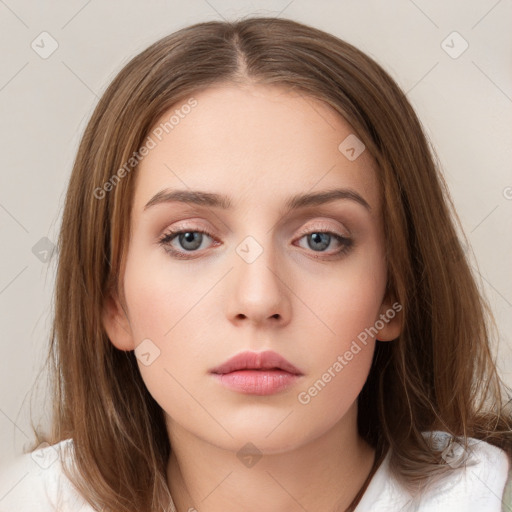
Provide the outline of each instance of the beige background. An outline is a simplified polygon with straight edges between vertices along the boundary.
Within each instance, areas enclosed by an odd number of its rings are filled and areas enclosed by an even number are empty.
[[[127,60],[159,38],[191,23],[224,18],[229,19],[250,14],[286,17],[307,23],[350,41],[376,59],[397,80],[416,109],[436,149],[474,254],[473,266],[494,311],[500,332],[500,345],[496,351],[504,378],[512,386],[512,273],[510,264],[512,251],[512,175],[511,171],[512,109],[512,4],[510,0],[419,1],[330,1],[280,0],[256,2],[235,0],[155,1],[122,1],[74,0],[45,2],[12,0],[0,0],[0,46],[2,54],[0,73],[0,123],[2,150],[0,201],[0,225],[2,241],[0,264],[1,355],[0,360],[0,463],[7,463],[16,453],[20,453],[32,440],[28,419],[30,410],[29,392],[42,366],[50,326],[55,257],[45,262],[45,252],[57,238],[65,189],[80,136],[101,93]],[[39,392],[33,397],[32,407],[36,425],[45,407],[44,373]],[[40,54],[51,49],[51,43],[59,46],[47,59]]]

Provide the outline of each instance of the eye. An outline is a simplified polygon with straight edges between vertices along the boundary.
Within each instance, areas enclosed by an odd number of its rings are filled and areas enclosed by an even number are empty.
[[[353,247],[353,241],[352,239],[331,231],[319,229],[304,234],[299,240],[306,238],[307,248],[311,249],[313,252],[325,254],[325,255],[319,257],[330,256],[340,256],[348,252]],[[334,243],[338,245],[339,249],[333,252],[325,252],[325,249]],[[318,255],[313,257],[318,258]]]
[[[206,248],[202,245],[206,238],[212,239],[216,245],[221,245],[209,231],[202,229],[174,229],[166,232],[159,240],[159,244],[172,256],[179,259],[192,259],[200,256],[200,250]],[[299,239],[307,238],[307,248],[312,252],[320,253],[322,256],[313,256],[313,258],[340,257],[349,251],[353,245],[352,239],[326,229],[321,228],[302,233]],[[338,250],[333,252],[326,252],[325,249],[334,244],[339,246]],[[177,249],[175,243],[179,246]]]
[[[179,259],[190,259],[198,256],[186,254],[197,252],[201,247],[202,243],[206,237],[214,239],[213,235],[206,230],[188,229],[183,229],[179,230],[171,230],[165,233],[158,243],[163,246],[165,250],[173,256]],[[175,239],[184,251],[177,250],[173,247],[172,243]]]

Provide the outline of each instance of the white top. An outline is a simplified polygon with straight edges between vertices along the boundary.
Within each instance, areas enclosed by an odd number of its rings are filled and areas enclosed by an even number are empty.
[[[452,476],[415,501],[389,473],[389,451],[375,473],[357,507],[355,512],[497,512],[512,511],[511,492],[512,484],[505,487],[510,468],[508,458],[503,450],[482,441],[470,439],[471,449],[465,464],[457,467],[457,446],[444,457],[454,468]],[[31,453],[21,455],[9,466],[0,468],[0,512],[91,512],[95,511],[75,490],[62,471],[60,457],[70,457],[73,441],[69,439],[52,446],[46,445]],[[445,443],[451,438],[445,432],[434,432],[434,441]],[[177,512],[172,504],[171,512]],[[61,500],[58,504],[58,495]]]

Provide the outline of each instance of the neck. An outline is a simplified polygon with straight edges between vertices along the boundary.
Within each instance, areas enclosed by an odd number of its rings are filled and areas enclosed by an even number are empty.
[[[168,485],[178,512],[193,510],[204,512],[217,512],[238,509],[250,512],[259,512],[263,510],[286,512],[305,510],[345,511],[357,495],[373,466],[375,450],[357,435],[357,404],[354,405],[341,420],[328,431],[301,443],[297,441],[293,447],[280,453],[265,453],[264,443],[258,443],[262,453],[260,460],[248,458],[241,462],[239,450],[248,441],[240,441],[236,447],[220,447],[196,436],[167,418],[171,449],[167,470]]]

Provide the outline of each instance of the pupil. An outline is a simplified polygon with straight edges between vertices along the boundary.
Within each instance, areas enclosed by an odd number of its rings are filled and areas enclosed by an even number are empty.
[[[180,241],[185,249],[192,250],[196,249],[201,246],[201,241],[202,233],[194,232],[186,232],[180,236]],[[192,246],[188,246],[185,244],[192,244]]]
[[[329,244],[330,239],[330,235],[327,233],[314,233],[310,235],[310,239],[313,241],[313,245],[309,244],[312,249],[325,249]],[[320,244],[320,248],[319,246],[315,244]]]

